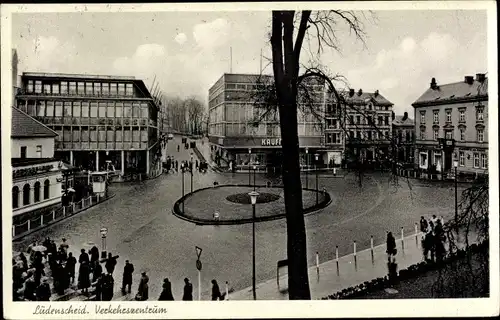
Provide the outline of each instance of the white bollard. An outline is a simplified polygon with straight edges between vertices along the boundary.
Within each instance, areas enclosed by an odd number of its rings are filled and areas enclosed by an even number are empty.
[[[52,210],[52,217],[54,221],[55,219],[55,210]]]
[[[370,242],[370,246],[372,253],[374,249],[374,243],[373,236],[371,236]]]
[[[30,218],[27,222],[28,227],[28,231],[31,229],[31,225],[30,227],[31,223],[31,221]]]
[[[354,241],[353,250],[354,248],[354,256],[356,256],[356,241]]]
[[[73,213],[75,213],[76,209],[76,205],[73,201]]]
[[[43,226],[44,215],[43,214],[39,217],[41,217],[41,226]]]
[[[66,213],[66,208],[67,207],[63,206],[63,217],[65,217]]]
[[[337,263],[338,262],[339,256],[338,250],[338,246],[336,246],[336,251],[335,254]]]
[[[99,198],[100,198],[99,194],[97,194],[97,202],[96,200],[97,204],[99,202]]]
[[[318,273],[319,271],[319,254],[320,253],[316,252],[316,266]]]
[[[12,228],[12,236],[15,236],[15,225],[13,225]]]
[[[417,237],[418,232],[419,234],[418,229],[418,223],[415,223],[415,234]]]
[[[333,174],[335,177],[336,173],[336,167],[334,167],[333,170]]]
[[[404,229],[405,228],[401,227],[401,240],[403,243],[404,239]]]
[[[226,294],[226,300],[229,300],[229,292],[228,288],[228,284],[227,280],[225,284]]]
[[[90,206],[92,206],[92,196],[89,196]]]

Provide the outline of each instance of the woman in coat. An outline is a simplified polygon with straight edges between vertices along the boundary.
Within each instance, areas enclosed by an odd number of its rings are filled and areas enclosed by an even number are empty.
[[[182,301],[192,301],[193,299],[193,294],[192,296],[193,291],[193,287],[188,278],[183,279],[185,283],[184,288]]]
[[[396,247],[396,242],[394,237],[392,234],[392,232],[388,232],[387,235],[387,248],[386,253],[388,254],[388,258],[390,261],[391,256],[395,256],[397,252]]]
[[[78,289],[82,289],[82,293],[88,293],[88,289],[91,285],[90,280],[90,269],[89,262],[85,261],[83,261],[80,265],[79,271],[78,284]]]
[[[174,301],[174,298],[172,292],[171,283],[168,278],[165,278],[164,281],[163,285],[163,289],[159,298],[159,301]]]
[[[212,301],[215,301],[220,299],[221,297],[221,295],[219,287],[217,282],[214,278],[211,282],[213,286],[212,287]]]
[[[149,278],[146,274],[146,272],[143,272],[141,276],[137,296],[136,294],[136,299],[140,301],[144,301],[148,299],[149,290],[148,281],[149,283]]]

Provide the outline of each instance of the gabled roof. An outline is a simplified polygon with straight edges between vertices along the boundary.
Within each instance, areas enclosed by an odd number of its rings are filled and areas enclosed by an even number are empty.
[[[408,117],[403,121],[404,116],[395,116],[395,118],[392,123],[397,126],[414,126],[414,120]]]
[[[388,100],[383,96],[379,93],[376,94],[371,92],[362,92],[360,96],[359,93],[355,91],[353,96],[351,98],[349,91],[340,91],[339,94],[344,97],[347,103],[358,104],[366,104],[367,101],[372,101],[375,105],[391,106],[394,104]],[[331,96],[334,100],[336,98],[332,92]]]
[[[21,138],[34,137],[53,137],[57,136],[57,133],[24,112],[16,108],[12,107],[12,119],[11,123],[12,123],[11,137]]]
[[[441,85],[438,85],[436,89],[429,88],[411,105],[426,104],[430,104],[434,103],[438,104],[447,103],[451,103],[455,101],[468,100],[476,100],[479,98],[483,98],[487,99],[488,95],[488,79],[487,77],[483,83],[475,80],[470,84],[466,83],[465,81]]]

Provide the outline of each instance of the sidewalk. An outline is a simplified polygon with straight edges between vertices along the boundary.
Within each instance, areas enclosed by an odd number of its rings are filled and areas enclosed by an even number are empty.
[[[319,274],[317,267],[313,266],[309,268],[309,281],[312,299],[320,299],[334,293],[355,285],[380,277],[384,277],[388,273],[387,266],[386,243],[374,247],[372,260],[371,248],[357,252],[356,256],[349,254],[338,259],[338,269],[336,260],[332,260],[319,264]],[[397,254],[396,258],[398,265],[398,270],[406,268],[423,260],[423,255],[420,242],[422,235],[420,233],[404,238],[404,247],[403,249],[401,238],[397,239]],[[286,274],[281,277],[281,272],[287,271],[285,267],[280,273],[279,288],[276,279],[271,279],[257,285],[256,290],[257,300],[288,300],[287,283],[288,279]],[[229,300],[252,300],[252,288],[249,287],[240,291],[230,294]]]

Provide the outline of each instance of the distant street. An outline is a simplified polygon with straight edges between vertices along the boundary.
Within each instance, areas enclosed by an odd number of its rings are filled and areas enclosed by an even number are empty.
[[[70,246],[69,251],[78,254],[79,250],[89,242],[95,242],[101,248],[100,227],[108,227],[107,250],[120,256],[115,274],[115,297],[119,295],[124,261],[128,258],[135,266],[133,291],[137,290],[140,272],[146,270],[150,277],[150,300],[156,300],[160,294],[163,277],[171,279],[174,296],[177,300],[181,300],[184,277],[190,278],[197,297],[197,279],[195,246],[201,247],[203,299],[208,299],[210,290],[210,280],[217,279],[223,291],[226,280],[230,287],[239,290],[251,285],[251,225],[225,226],[200,226],[178,219],[171,212],[174,202],[181,197],[181,173],[164,175],[159,178],[138,183],[112,184],[111,189],[116,195],[113,199],[13,244],[15,251],[24,248],[35,238],[41,240],[48,236],[60,242],[62,237],[66,237]],[[384,242],[386,231],[390,230],[399,236],[402,226],[407,235],[414,233],[414,225],[421,215],[443,215],[446,221],[454,215],[454,193],[453,184],[432,184],[411,180],[411,187],[401,178],[397,187],[388,182],[388,176],[375,174],[365,178],[361,189],[352,174],[344,178],[320,177],[319,185],[331,193],[334,201],[329,207],[306,217],[309,261],[313,265],[315,252],[319,252],[321,262],[333,258],[336,244],[341,255],[351,253],[353,240],[357,241],[359,251],[369,246],[370,235],[374,236],[376,245]],[[257,223],[257,283],[275,277],[277,260],[286,259],[286,232],[284,220]],[[194,173],[194,188],[209,186],[215,181],[222,183],[237,182],[244,183],[249,180],[247,174],[218,174],[210,171],[206,174]],[[181,138],[177,137],[168,143],[167,153],[179,160],[189,160],[191,150],[176,150]],[[190,192],[190,174],[185,174],[185,191]],[[315,177],[309,174],[309,186],[313,185]],[[264,176],[258,176],[257,180],[264,182]]]

